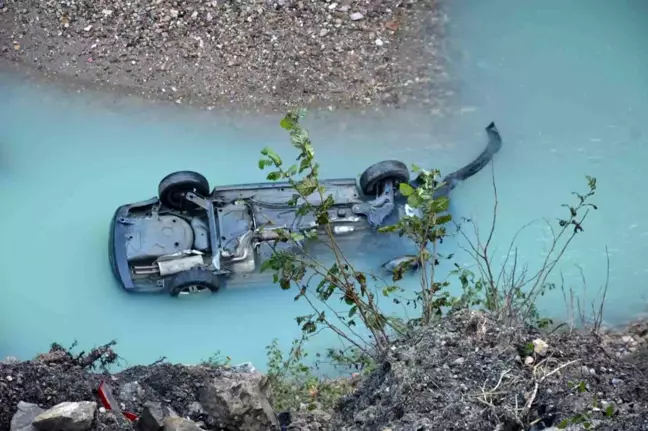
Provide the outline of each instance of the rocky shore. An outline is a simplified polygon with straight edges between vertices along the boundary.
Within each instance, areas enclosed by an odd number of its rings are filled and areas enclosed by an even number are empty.
[[[113,353],[111,345],[85,355],[72,355],[58,346],[30,361],[20,362],[9,359],[0,364],[0,429],[13,431],[154,430],[322,430],[515,430],[536,431],[544,429],[648,430],[647,329],[645,324],[636,324],[628,331],[595,335],[562,329],[551,333],[526,328],[501,326],[484,313],[461,312],[415,332],[412,336],[394,343],[387,357],[330,411],[304,409],[290,413],[289,425],[285,412],[274,411],[268,379],[250,366],[174,365],[162,362],[148,366],[136,366],[115,374],[92,371],[92,367]],[[110,387],[115,407],[107,409],[98,391],[102,383]]]
[[[0,0],[0,62],[49,79],[73,82],[80,87],[115,89],[148,98],[211,107],[284,111],[288,106],[340,108],[366,106],[400,106],[413,103],[436,110],[448,94],[442,40],[446,18],[435,0],[117,0]]]

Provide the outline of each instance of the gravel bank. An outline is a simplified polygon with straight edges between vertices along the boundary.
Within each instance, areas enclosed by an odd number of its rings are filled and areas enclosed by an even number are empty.
[[[446,95],[442,40],[445,18],[436,0],[94,0],[0,0],[0,56],[5,63],[12,63],[40,71],[47,78],[72,80],[86,87],[116,87],[150,98],[195,105],[286,110],[286,106],[331,107],[340,108],[414,104],[437,109]]]

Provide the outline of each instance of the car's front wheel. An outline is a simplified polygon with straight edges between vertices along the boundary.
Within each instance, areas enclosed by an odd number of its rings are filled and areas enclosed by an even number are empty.
[[[181,272],[173,276],[168,282],[166,289],[169,294],[174,297],[204,293],[214,293],[219,290],[220,286],[218,277],[208,270],[196,268]]]
[[[203,197],[209,195],[210,191],[208,180],[202,175],[196,172],[190,171],[180,171],[169,174],[160,181],[158,189],[159,198],[163,205],[176,210],[183,210],[189,208],[195,205],[185,199],[185,195],[189,192],[193,192]]]
[[[362,193],[368,196],[374,196],[381,192],[380,187],[385,181],[393,181],[396,188],[399,183],[407,183],[410,179],[410,174],[408,168],[403,162],[395,160],[388,160],[379,162],[371,166],[364,171],[360,178],[360,186]]]

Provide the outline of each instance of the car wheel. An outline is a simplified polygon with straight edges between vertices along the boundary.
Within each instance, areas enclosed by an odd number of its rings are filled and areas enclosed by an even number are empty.
[[[187,201],[185,198],[186,193],[193,192],[203,197],[209,195],[210,191],[209,184],[206,178],[202,175],[198,173],[190,171],[180,171],[169,174],[159,182],[158,192],[160,200],[164,205],[172,209],[181,210],[195,207],[193,203]]]
[[[370,196],[379,193],[378,187],[386,181],[393,181],[397,188],[399,183],[407,183],[410,179],[410,174],[408,168],[403,162],[394,160],[382,161],[371,166],[364,171],[360,178],[360,187],[363,194]]]
[[[180,296],[191,295],[201,293],[214,293],[218,291],[220,287],[219,279],[211,272],[206,270],[194,268],[177,274],[168,281],[167,290],[170,295],[174,297]]]

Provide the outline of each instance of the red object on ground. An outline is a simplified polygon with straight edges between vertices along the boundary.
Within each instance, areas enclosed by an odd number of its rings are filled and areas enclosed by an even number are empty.
[[[138,416],[132,412],[122,411],[118,403],[113,396],[110,386],[106,382],[102,380],[99,386],[98,391],[99,396],[102,404],[105,409],[114,411],[117,413],[122,413],[125,417],[131,421],[134,421],[138,419]]]

